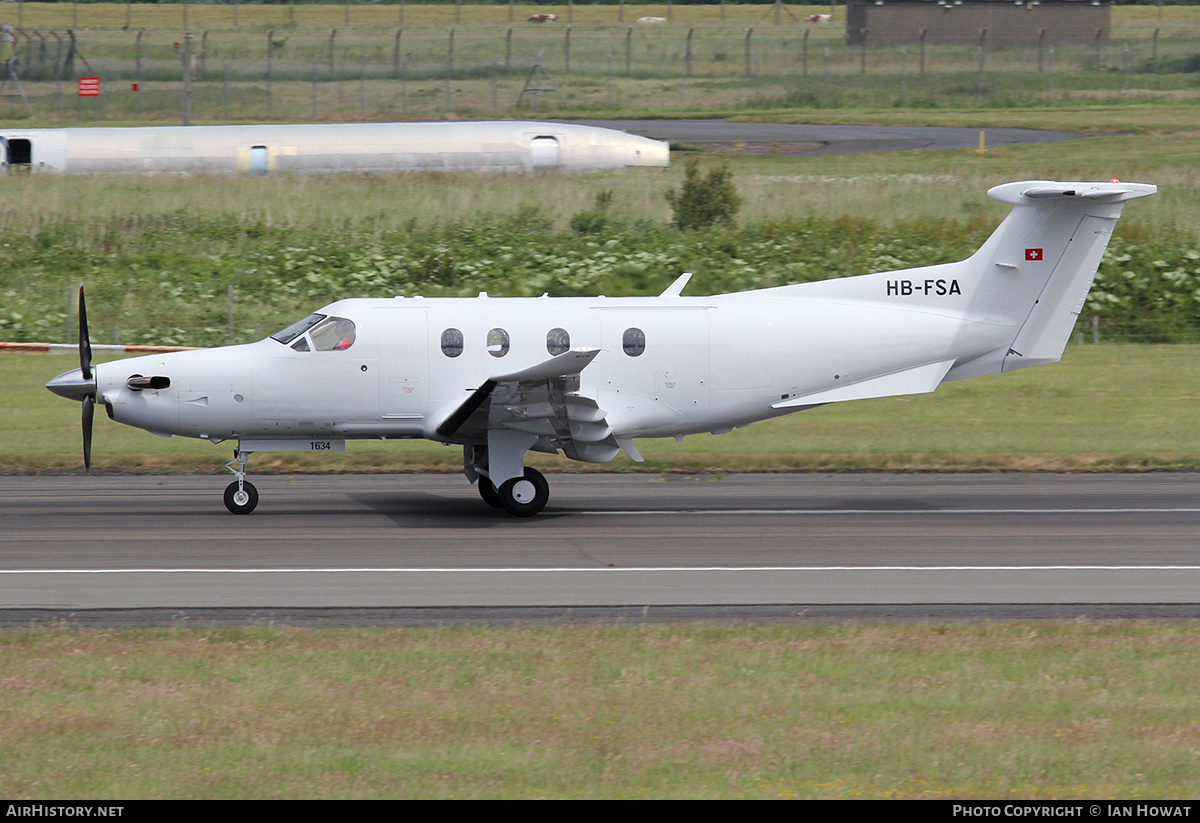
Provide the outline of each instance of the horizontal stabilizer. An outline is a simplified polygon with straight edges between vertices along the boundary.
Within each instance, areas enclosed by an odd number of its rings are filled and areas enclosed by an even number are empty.
[[[799,396],[772,404],[772,408],[782,409],[882,397],[934,392],[955,361],[947,360],[861,381],[836,388]]]
[[[994,187],[986,193],[995,200],[1013,205],[1020,205],[1024,199],[1037,200],[1069,199],[1074,198],[1112,202],[1121,202],[1154,194],[1157,190],[1156,186],[1147,184],[1111,182],[1107,183],[1085,182],[1024,181],[1009,183]]]

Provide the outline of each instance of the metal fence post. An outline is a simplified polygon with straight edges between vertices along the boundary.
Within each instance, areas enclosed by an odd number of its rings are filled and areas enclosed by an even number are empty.
[[[452,110],[451,93],[451,78],[453,70],[454,48],[454,42],[455,30],[451,29],[449,34],[448,49],[446,64],[445,95],[445,112],[449,114]]]
[[[182,63],[183,101],[183,108],[182,117],[184,126],[190,126],[190,55],[191,33],[184,34],[183,48],[181,57]]]
[[[977,97],[977,104],[982,105],[983,101],[984,91],[983,85],[984,81],[985,42],[987,33],[987,28],[985,27],[980,30],[980,35],[978,47]]]
[[[1053,99],[1054,94],[1054,75],[1055,49],[1052,43],[1048,48],[1048,98]]]
[[[829,65],[830,49],[824,47],[823,67],[822,100],[827,103],[829,96]]]

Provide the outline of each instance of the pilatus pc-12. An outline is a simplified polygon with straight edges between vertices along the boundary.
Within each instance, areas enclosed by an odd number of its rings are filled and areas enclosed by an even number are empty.
[[[237,442],[224,504],[242,515],[255,509],[259,495],[246,476],[247,457],[258,451],[342,451],[347,439],[426,439],[463,446],[465,474],[487,503],[520,517],[537,514],[550,494],[544,475],[523,465],[526,451],[560,452],[575,460],[604,464],[622,451],[640,461],[634,440],[716,432],[828,403],[931,392],[942,382],[1059,361],[1125,201],[1155,193],[1151,184],[1013,182],[990,189],[988,195],[1014,208],[976,254],[961,262],[712,296],[683,296],[686,273],[658,297],[349,299],[330,304],[266,339],[245,345],[145,356],[92,366],[82,288],[80,294],[80,367],[48,382],[51,392],[82,402],[85,462],[89,464],[93,404],[102,403],[112,420],[160,434]]]

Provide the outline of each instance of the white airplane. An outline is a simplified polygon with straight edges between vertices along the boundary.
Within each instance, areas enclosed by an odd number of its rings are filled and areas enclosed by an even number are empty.
[[[89,468],[93,403],[102,402],[112,420],[156,433],[237,442],[224,504],[235,514],[250,513],[259,497],[246,475],[247,457],[257,451],[342,451],[347,439],[426,439],[464,446],[464,472],[487,503],[517,516],[533,516],[545,506],[550,492],[543,474],[522,464],[529,449],[604,464],[622,451],[640,461],[634,439],[723,432],[757,421],[834,402],[931,392],[942,382],[1059,361],[1125,201],[1155,193],[1155,185],[1108,183],[1015,182],[991,188],[988,195],[1014,208],[976,254],[961,262],[714,296],[684,297],[685,273],[657,298],[435,298],[351,299],[334,302],[266,339],[250,344],[132,358],[92,367],[82,286],[80,293],[80,366],[47,382],[48,390],[83,403],[84,458]]]

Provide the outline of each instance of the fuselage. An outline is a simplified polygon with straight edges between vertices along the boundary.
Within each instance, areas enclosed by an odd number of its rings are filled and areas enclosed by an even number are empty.
[[[422,438],[466,442],[438,435],[437,427],[473,391],[495,375],[515,372],[567,350],[600,349],[600,354],[579,375],[578,395],[595,400],[617,438],[662,437],[728,429],[807,407],[804,397],[823,404],[825,395],[879,377],[954,358],[969,360],[1012,336],[1012,327],[967,323],[949,303],[945,311],[912,312],[895,303],[798,299],[785,290],[705,297],[608,298],[343,299],[314,314],[353,323],[353,342],[344,347],[319,350],[320,343],[270,338],[252,344],[132,358],[96,366],[98,395],[116,421],[160,433],[222,440],[240,438]],[[168,377],[170,385],[161,390],[129,388],[132,375]]]
[[[263,175],[272,173],[321,174],[340,172],[382,174],[401,172],[461,172],[517,173],[556,170],[579,172],[618,170],[631,166],[669,166],[669,149],[666,143],[612,129],[574,124],[525,121],[466,121],[462,122],[232,125],[224,126],[33,129],[0,128],[0,175],[10,168],[39,173],[84,174],[136,174],[156,172]]]

